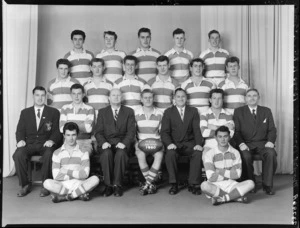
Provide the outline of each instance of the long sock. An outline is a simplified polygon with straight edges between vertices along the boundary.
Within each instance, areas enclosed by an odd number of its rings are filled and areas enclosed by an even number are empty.
[[[152,167],[151,168],[148,173],[148,175],[146,181],[150,184],[153,182],[156,177],[158,173],[158,170]]]
[[[149,167],[148,166],[142,169],[141,170],[142,173],[146,181],[147,181],[147,180],[149,173]]]
[[[71,195],[73,199],[77,198],[78,196],[83,194],[87,192],[84,188],[82,184],[72,192]]]
[[[234,200],[241,197],[242,196],[238,190],[237,188],[234,188],[230,193],[225,195],[225,198],[226,202]]]
[[[219,188],[217,188],[217,190],[215,194],[212,196],[214,197],[218,196],[221,197],[227,194],[226,192]]]
[[[68,194],[69,190],[70,189],[66,188],[63,186],[60,191],[59,194],[60,195],[64,195]]]

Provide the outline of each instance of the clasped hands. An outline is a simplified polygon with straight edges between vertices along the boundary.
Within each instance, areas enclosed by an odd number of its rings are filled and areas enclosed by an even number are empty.
[[[102,149],[106,149],[111,147],[111,144],[107,142],[106,142],[102,144]],[[116,148],[123,149],[126,147],[123,143],[119,142],[116,146]]]
[[[43,146],[46,147],[52,147],[54,144],[55,143],[51,140],[47,140],[44,144]],[[26,146],[26,142],[24,140],[20,140],[17,144],[17,146],[18,148]]]
[[[176,145],[172,143],[173,144],[168,145],[167,149],[169,150],[173,150],[177,149],[177,146]],[[204,149],[199,145],[195,145],[193,149],[196,150],[201,151]]]

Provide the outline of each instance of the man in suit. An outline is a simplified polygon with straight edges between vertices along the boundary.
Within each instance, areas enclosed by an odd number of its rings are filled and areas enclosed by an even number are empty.
[[[269,108],[257,105],[260,97],[259,92],[255,89],[249,89],[246,94],[245,100],[247,105],[235,109],[233,118],[235,125],[235,133],[234,138],[236,143],[239,147],[241,154],[243,167],[242,180],[250,179],[256,181],[253,172],[253,153],[258,153],[262,158],[263,164],[263,190],[269,195],[274,195],[273,186],[273,176],[276,170],[277,164],[277,157],[275,149],[276,129],[271,111]],[[256,190],[252,191],[256,193]]]
[[[128,162],[128,155],[133,146],[136,131],[134,111],[131,108],[121,105],[121,100],[122,94],[120,90],[115,88],[110,91],[109,100],[111,105],[99,110],[95,130],[95,136],[98,146],[98,151],[100,154],[100,161],[104,177],[104,182],[106,186],[103,194],[105,197],[110,196],[114,191],[114,196],[123,196],[122,182]]]
[[[62,137],[59,131],[59,111],[56,109],[45,105],[46,97],[46,89],[40,86],[36,86],[33,90],[33,94],[34,106],[22,110],[17,127],[16,134],[17,148],[13,156],[15,163],[17,176],[18,176],[21,189],[18,193],[18,197],[22,197],[28,194],[31,189],[31,185],[28,179],[27,164],[32,155],[42,155],[41,159],[42,163],[41,173],[42,175],[42,181],[52,177],[51,172],[51,160],[53,152],[59,145],[61,142]],[[41,198],[50,194],[46,189],[42,188],[40,194]]]
[[[169,176],[169,183],[172,185],[169,191],[171,195],[177,194],[178,190],[177,163],[178,156],[187,155],[190,157],[189,181],[189,191],[196,195],[200,195],[201,193],[200,185],[202,180],[201,173],[201,167],[202,149],[203,140],[199,125],[200,120],[197,108],[186,106],[187,96],[186,92],[181,88],[177,88],[174,95],[175,105],[167,109],[164,113],[162,121],[161,138],[166,149],[165,161]]]

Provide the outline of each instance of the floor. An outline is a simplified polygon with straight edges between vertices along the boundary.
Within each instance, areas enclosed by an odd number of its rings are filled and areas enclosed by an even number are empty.
[[[293,175],[276,175],[274,181],[274,188],[277,193],[273,196],[269,196],[264,193],[261,188],[261,176],[256,177],[259,190],[256,194],[247,194],[250,200],[250,204],[233,203],[229,203],[217,206],[213,206],[210,201],[204,194],[197,196],[192,194],[185,188],[181,189],[177,195],[168,195],[169,188],[166,171],[164,171],[163,181],[160,185],[157,194],[151,195],[141,196],[138,191],[138,186],[129,186],[125,189],[123,197],[104,197],[100,195],[104,187],[102,183],[90,194],[91,200],[87,202],[78,200],[70,202],[63,202],[55,204],[51,201],[51,197],[39,198],[40,185],[34,185],[31,193],[25,197],[19,198],[16,195],[19,188],[17,176],[3,178],[3,187],[2,226],[9,224],[171,224],[169,223],[178,224],[284,224],[288,225],[292,224],[293,184]],[[187,174],[187,169],[183,166],[183,171],[180,175],[180,179],[184,179]],[[33,178],[38,177],[38,172],[34,172]]]

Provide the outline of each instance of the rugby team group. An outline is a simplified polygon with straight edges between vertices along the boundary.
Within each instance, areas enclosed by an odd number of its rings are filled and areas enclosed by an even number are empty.
[[[33,155],[41,155],[41,172],[43,184],[40,193],[41,198],[50,195],[54,203],[79,199],[85,201],[90,199],[89,193],[100,183],[98,176],[90,174],[90,160],[93,154],[98,154],[105,186],[102,196],[122,196],[124,191],[123,181],[130,156],[136,155],[143,178],[139,191],[141,195],[153,194],[157,193],[157,180],[161,173],[161,166],[164,159],[170,185],[169,194],[174,195],[180,191],[178,176],[178,157],[189,156],[188,191],[195,195],[205,194],[216,205],[231,201],[248,203],[247,193],[254,193],[258,190],[255,180],[253,164],[253,155],[259,155],[263,162],[263,189],[267,195],[274,195],[273,178],[277,164],[275,147],[276,129],[271,110],[258,104],[260,96],[257,89],[249,87],[239,74],[240,62],[238,57],[230,56],[228,51],[220,47],[221,37],[219,31],[213,30],[208,33],[209,48],[202,52],[198,58],[194,58],[193,53],[185,48],[185,31],[179,28],[173,31],[174,47],[163,55],[158,51],[151,47],[151,29],[142,27],[138,32],[140,46],[130,54],[116,49],[117,35],[114,31],[105,31],[103,35],[105,48],[95,56],[83,47],[86,36],[82,30],[73,30],[70,37],[74,48],[63,57],[56,61],[57,77],[49,82],[47,88],[36,86],[33,90],[34,106],[22,110],[16,132],[17,148],[13,156],[20,187],[17,196],[23,197],[30,193],[32,185],[28,177],[28,162]],[[140,143],[148,139],[154,140],[157,144],[156,150],[148,150]],[[207,180],[202,179],[202,166],[204,166]],[[146,156],[153,156],[153,163],[148,164]]]

